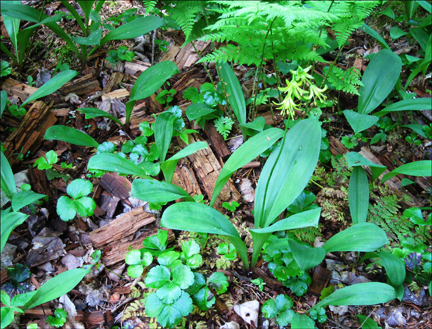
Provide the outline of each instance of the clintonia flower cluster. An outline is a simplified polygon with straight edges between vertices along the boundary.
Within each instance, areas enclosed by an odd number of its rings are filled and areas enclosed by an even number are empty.
[[[290,81],[286,80],[287,87],[279,87],[279,90],[287,94],[284,99],[281,103],[274,103],[281,106],[277,109],[282,109],[282,115],[288,114],[294,120],[294,111],[299,109],[300,104],[296,104],[296,100],[305,101],[312,101],[312,99],[315,103],[318,98],[322,103],[327,97],[322,93],[327,89],[327,85],[323,88],[319,88],[310,81],[314,78],[308,73],[312,67],[311,65],[305,69],[300,68],[296,71],[291,71],[293,79]],[[306,86],[309,90],[302,89]]]

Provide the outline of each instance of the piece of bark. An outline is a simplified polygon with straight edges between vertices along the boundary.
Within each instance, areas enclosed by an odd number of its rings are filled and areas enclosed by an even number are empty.
[[[279,281],[276,279],[271,278],[268,276],[266,274],[262,269],[258,267],[254,267],[253,270],[253,272],[261,278],[262,278],[265,283],[273,289],[273,290],[278,288],[283,287],[283,283]]]
[[[187,164],[185,160],[181,159],[174,172],[172,183],[182,188],[186,191],[192,196],[198,195],[202,194],[199,184],[191,167]]]
[[[46,177],[46,175],[44,171],[39,170],[36,168],[29,167],[28,173],[31,185],[33,190],[38,193],[47,195],[50,199],[53,197],[52,189],[49,187],[49,183]]]
[[[254,161],[250,162],[242,167],[242,169],[256,168],[261,166],[261,163],[258,161]]]
[[[102,95],[102,101],[110,100],[116,98],[120,99],[126,97],[130,96],[130,92],[126,89],[118,89],[104,95]]]
[[[36,91],[39,89],[34,87],[33,87],[10,78],[7,78],[4,82],[1,87],[1,89],[5,91],[10,95],[14,95],[20,98],[21,101],[23,102]]]
[[[53,112],[55,116],[60,117],[65,117],[69,116],[70,109],[68,108],[63,108],[61,109],[57,109],[51,110],[52,114]]]
[[[274,125],[275,123],[273,120],[272,114],[271,111],[269,111],[257,116],[260,116],[264,117],[265,121],[265,124],[270,125]],[[273,113],[276,123],[280,122],[282,119],[280,112],[282,111],[274,110]]]
[[[120,176],[116,173],[105,173],[100,181],[100,185],[107,191],[111,194],[118,197],[130,206],[132,206],[128,198],[130,197],[130,193],[132,185],[126,177]]]
[[[124,261],[126,254],[132,249],[140,249],[143,247],[142,242],[149,236],[155,235],[158,233],[158,229],[154,229],[146,232],[136,240],[132,242],[133,235],[127,238],[123,242],[119,241],[114,242],[108,245],[103,256],[102,261],[105,266],[110,266],[120,262]],[[168,242],[172,242],[175,238],[174,234],[172,230],[168,230]]]
[[[226,145],[224,140],[222,136],[218,132],[215,127],[213,122],[209,121],[207,121],[205,125],[205,132],[208,137],[210,141],[214,151],[216,152],[217,156],[223,158],[230,155],[231,153]]]
[[[135,61],[137,62],[126,62],[124,66],[124,73],[132,76],[136,74],[138,72],[143,72],[151,66],[151,64],[140,61]]]
[[[69,82],[62,87],[60,91],[65,94],[73,93],[77,95],[82,95],[91,94],[101,90],[100,84],[98,80],[91,74],[87,74],[87,75]]]
[[[4,154],[8,159],[11,166],[13,166],[19,162],[16,156],[12,155],[16,153],[25,155],[29,151],[34,154],[44,140],[44,135],[47,129],[53,125],[54,125],[57,119],[44,102],[37,101],[27,112],[20,125],[6,140],[4,144],[5,151]]]
[[[149,214],[144,211],[143,207],[138,207],[118,217],[108,224],[90,233],[90,239],[93,244],[97,248],[103,245],[108,244],[112,242],[118,242],[121,238],[126,237],[133,234],[137,231],[142,227],[151,223],[157,219],[153,215]]]
[[[103,324],[104,324],[105,320],[104,318],[103,311],[95,311],[90,313],[81,311],[77,311],[77,316],[75,317],[75,321],[84,322],[89,326],[87,327],[98,327]]]
[[[48,304],[48,303],[45,304],[45,307],[40,307],[42,306],[32,308],[25,311],[24,314],[29,316],[36,317],[47,317],[45,316],[53,315],[53,311],[50,308]]]
[[[120,82],[121,82],[124,76],[122,73],[118,72],[114,72],[110,77],[109,80],[103,89],[104,94],[105,93],[107,93],[111,92],[112,88]]]
[[[332,275],[331,271],[318,265],[315,269],[313,274],[312,283],[309,289],[310,292],[317,295],[320,295],[322,290],[325,288],[330,279]]]
[[[106,202],[103,203],[100,208],[102,209],[100,210],[106,211],[106,214],[108,218],[113,218],[114,214],[120,200],[121,199],[116,196],[111,195]]]
[[[196,152],[188,157],[193,167],[197,177],[200,181],[208,198],[211,198],[217,178],[222,168],[216,157],[211,149],[207,148]],[[240,201],[241,195],[237,190],[231,180],[229,180],[220,193],[215,203],[215,209],[222,210],[221,204],[224,202]],[[189,144],[202,140],[194,134],[189,136]],[[179,137],[178,140],[181,146],[185,147],[186,145]]]
[[[335,156],[335,155],[339,155],[348,153],[349,150],[335,137],[334,136],[330,136],[328,137],[330,149],[331,154]]]

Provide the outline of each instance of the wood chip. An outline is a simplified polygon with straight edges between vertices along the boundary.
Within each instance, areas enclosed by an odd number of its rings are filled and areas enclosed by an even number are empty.
[[[209,121],[207,121],[205,125],[205,132],[211,142],[212,148],[216,153],[218,157],[224,158],[230,155],[231,155],[231,153],[228,148],[223,138],[217,131],[215,127],[213,122]]]
[[[120,99],[123,98],[130,96],[130,92],[126,89],[118,89],[116,90],[104,95],[102,95],[102,101],[104,101],[116,98]]]
[[[87,74],[87,75],[69,82],[62,87],[60,91],[65,94],[73,93],[77,95],[85,95],[89,94],[89,95],[93,94],[98,91],[101,91],[100,82],[91,74]]]
[[[111,194],[121,199],[130,206],[132,206],[128,198],[130,197],[130,193],[132,185],[126,177],[120,176],[116,173],[105,173],[100,181],[100,185],[107,191]]]

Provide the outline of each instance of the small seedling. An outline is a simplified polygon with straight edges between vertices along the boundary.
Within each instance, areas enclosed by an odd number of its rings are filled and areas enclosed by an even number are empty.
[[[217,253],[224,256],[225,259],[231,261],[235,260],[237,256],[236,250],[233,244],[223,243],[217,247]]]
[[[174,96],[177,93],[175,89],[171,89],[169,90],[163,90],[157,95],[156,100],[157,102],[161,104],[165,104],[166,102],[167,106],[174,98]]]
[[[54,312],[54,317],[52,316],[48,316],[47,318],[47,322],[52,326],[56,328],[58,328],[62,327],[65,323],[67,319],[67,312],[62,309],[56,309]]]
[[[230,132],[234,123],[234,122],[231,118],[224,116],[226,117],[222,117],[214,121],[215,127],[217,131],[221,134],[225,141],[227,139]]]
[[[259,290],[262,291],[263,291],[265,283],[262,278],[258,278],[250,281],[252,282],[252,283],[258,286]]]
[[[81,216],[92,216],[96,207],[95,201],[91,198],[85,196],[92,192],[93,186],[91,182],[81,179],[76,179],[69,184],[67,188],[67,192],[73,199],[66,196],[61,196],[58,201],[56,210],[61,219],[65,221],[71,220],[75,217],[77,213]]]
[[[32,76],[30,74],[27,78],[28,84],[29,86],[33,86],[35,83]]]
[[[270,299],[263,304],[262,311],[264,317],[269,318],[276,318],[277,323],[281,326],[286,326],[292,322],[293,314],[294,316],[294,311],[291,309],[293,305],[293,301],[289,296],[285,295],[279,295],[274,299]]]
[[[232,203],[225,202],[222,204],[222,208],[223,207],[232,212],[234,212],[237,208],[239,205],[240,204],[234,201],[230,202]]]
[[[185,242],[182,246],[182,253],[180,254],[180,258],[184,264],[188,266],[192,269],[195,269],[201,266],[203,262],[202,257],[200,254],[200,247],[198,243],[193,240],[192,240]]]
[[[56,153],[52,150],[51,150],[45,154],[46,158],[42,157],[41,157],[33,164],[33,168],[34,167],[38,166],[36,167],[40,170],[51,169],[53,164],[54,164],[58,161],[58,157]]]
[[[323,323],[327,320],[327,316],[324,308],[322,307],[317,307],[317,308],[313,310],[310,312],[310,316],[313,320],[317,320],[319,323]]]
[[[152,262],[153,261],[153,257],[151,253],[149,252],[145,252],[141,253],[140,250],[132,250],[130,251],[129,251],[125,258],[125,261],[129,266],[127,270],[128,275],[132,278],[137,278],[142,275],[143,272],[145,267],[149,266]]]
[[[157,39],[153,42],[158,45],[159,50],[162,52],[166,52],[167,50],[167,46],[169,46],[169,42],[165,40],[161,40]]]
[[[0,64],[0,77],[4,77],[10,74],[11,74],[11,67],[10,67],[8,62],[6,61],[1,61]]]
[[[417,146],[419,146],[421,144],[421,140],[417,139],[418,135],[415,133],[411,133],[408,137],[407,135],[405,139],[408,143],[415,144]]]

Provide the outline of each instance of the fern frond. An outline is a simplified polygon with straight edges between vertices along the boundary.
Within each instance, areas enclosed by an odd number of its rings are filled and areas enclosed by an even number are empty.
[[[151,0],[143,0],[143,5],[145,9],[146,13],[150,13],[155,7],[157,3],[157,1]]]
[[[338,67],[334,66],[331,72],[328,77],[328,80],[336,90],[338,90],[353,94],[360,95],[355,86],[363,86],[363,83],[361,81],[361,76],[359,71],[355,68],[351,68],[345,71]]]

